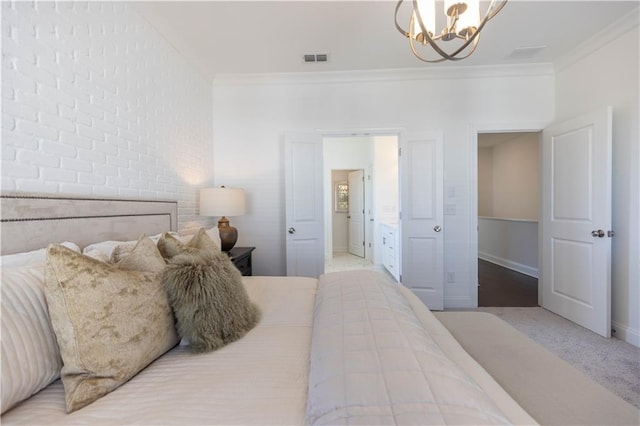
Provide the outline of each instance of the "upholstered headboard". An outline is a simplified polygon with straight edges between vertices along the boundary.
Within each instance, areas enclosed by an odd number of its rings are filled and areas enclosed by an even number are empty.
[[[45,247],[49,244],[65,241],[71,241],[82,247],[92,243],[107,240],[135,240],[143,233],[150,235],[177,229],[177,201],[169,201],[101,198],[73,196],[9,193],[0,194],[1,208],[1,254],[9,254],[33,250]]]

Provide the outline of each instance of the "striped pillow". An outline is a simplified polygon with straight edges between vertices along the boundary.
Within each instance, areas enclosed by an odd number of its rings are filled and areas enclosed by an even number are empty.
[[[2,269],[2,283],[1,287],[2,303],[1,330],[2,334],[1,345],[2,362],[1,367],[2,386],[1,401],[2,413],[45,387],[59,377],[62,363],[56,339],[50,323],[47,305],[43,290],[44,284],[44,262],[17,267]]]

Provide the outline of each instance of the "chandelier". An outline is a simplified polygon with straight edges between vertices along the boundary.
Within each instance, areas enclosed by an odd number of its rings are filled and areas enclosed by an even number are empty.
[[[419,60],[430,63],[436,63],[448,60],[454,61],[467,58],[474,52],[478,44],[480,32],[488,21],[492,19],[504,6],[508,0],[491,0],[483,18],[480,18],[480,0],[444,0],[444,14],[447,20],[446,27],[436,36],[436,0],[412,0],[413,6],[409,23],[409,31],[405,31],[398,23],[398,14],[404,0],[398,0],[395,11],[395,25],[399,32],[409,39],[412,52]],[[437,43],[453,41],[459,40],[453,49],[448,53]],[[431,54],[431,57],[423,56],[420,51],[429,51],[428,46],[440,57]]]

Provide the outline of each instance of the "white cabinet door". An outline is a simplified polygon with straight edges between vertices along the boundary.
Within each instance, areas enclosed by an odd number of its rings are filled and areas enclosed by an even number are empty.
[[[285,220],[287,276],[298,276],[317,277],[324,272],[324,259],[323,252],[324,242],[323,231],[324,227],[323,212],[322,173],[323,160],[322,141],[319,135],[311,133],[290,133],[285,135]]]
[[[401,238],[402,284],[411,289],[430,309],[442,310],[444,306],[444,270],[443,253],[444,249],[443,228],[443,160],[442,133],[421,133],[403,134],[400,139],[401,219]]]
[[[348,173],[349,196],[348,219],[348,251],[353,255],[364,258],[365,256],[365,225],[364,202],[364,170],[356,170]]]
[[[611,240],[608,233],[611,229],[611,214],[612,118],[611,107],[600,111],[553,125],[543,131],[543,174],[541,232],[541,305],[546,308],[603,336],[609,337],[611,326],[610,304],[611,296]]]
[[[400,278],[399,252],[398,237],[399,232],[397,226],[385,224],[381,224],[380,229],[381,239],[382,261],[384,266],[391,275],[399,282]]]

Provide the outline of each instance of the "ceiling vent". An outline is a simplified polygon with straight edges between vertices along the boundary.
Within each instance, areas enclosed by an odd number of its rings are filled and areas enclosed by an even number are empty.
[[[505,59],[517,60],[524,59],[531,59],[547,47],[546,45],[541,45],[539,46],[520,47],[513,50],[510,54],[505,57]]]
[[[303,56],[304,62],[308,63],[317,62],[327,62],[328,60],[328,55],[326,54],[306,54],[304,55]]]

